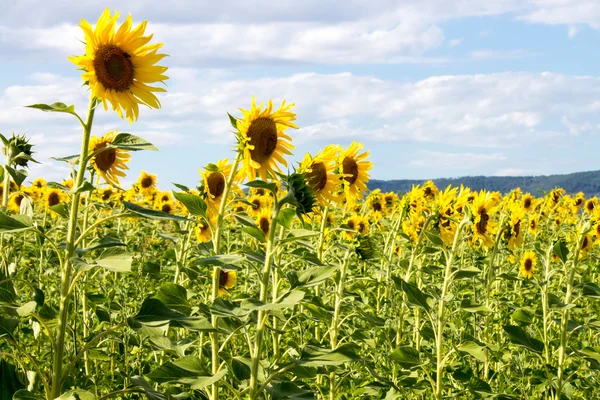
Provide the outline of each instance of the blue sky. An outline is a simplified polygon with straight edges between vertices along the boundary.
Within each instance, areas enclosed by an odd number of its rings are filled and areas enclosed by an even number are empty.
[[[381,179],[429,178],[471,175],[539,175],[600,169],[597,153],[600,143],[600,79],[599,75],[600,3],[595,0],[466,0],[454,2],[440,0],[368,1],[286,0],[276,1],[203,1],[181,0],[160,4],[149,1],[19,1],[7,6],[0,20],[0,131],[6,135],[15,130],[31,136],[42,164],[31,169],[31,178],[42,175],[51,180],[61,180],[70,172],[65,166],[47,159],[77,153],[80,134],[77,124],[67,116],[50,115],[22,107],[26,104],[61,101],[72,104],[83,114],[88,95],[74,66],[66,56],[83,53],[80,17],[93,23],[107,5],[124,15],[131,13],[135,22],[147,19],[155,41],[165,42],[164,51],[171,56],[161,63],[169,67],[168,93],[161,96],[162,110],[142,109],[139,121],[131,125],[111,112],[98,112],[92,134],[99,135],[113,129],[136,134],[156,144],[162,151],[133,154],[127,183],[134,181],[142,169],[157,174],[161,188],[170,189],[170,181],[193,185],[199,180],[198,167],[232,155],[232,139],[226,113],[240,115],[238,108],[248,108],[253,94],[260,101],[285,99],[296,104],[299,130],[291,132],[296,148],[289,164],[299,161],[305,152],[313,153],[330,143],[348,144],[355,139],[364,142],[374,164],[371,177]]]

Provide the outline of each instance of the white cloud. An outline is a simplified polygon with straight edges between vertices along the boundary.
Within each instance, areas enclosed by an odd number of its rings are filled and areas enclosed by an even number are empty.
[[[502,153],[481,154],[468,152],[469,153],[452,153],[433,151],[421,151],[416,154],[416,157],[408,162],[408,166],[414,168],[430,168],[434,164],[436,168],[451,169],[469,169],[482,167],[496,164],[507,159],[506,155]]]
[[[512,59],[528,57],[534,55],[527,51],[520,49],[514,50],[478,50],[471,52],[470,57],[475,60],[493,60]]]

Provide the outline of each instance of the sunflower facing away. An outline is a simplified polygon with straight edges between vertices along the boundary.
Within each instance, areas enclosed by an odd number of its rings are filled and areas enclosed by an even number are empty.
[[[301,173],[306,173],[306,177],[309,184],[313,187],[314,193],[319,203],[325,206],[329,202],[337,202],[338,198],[336,194],[338,188],[341,183],[340,175],[335,173],[337,166],[337,156],[341,149],[340,145],[329,145],[313,157],[309,154],[305,154],[299,169]]]
[[[94,29],[87,21],[82,20],[80,26],[84,32],[85,40],[85,55],[69,57],[71,61],[83,70],[82,78],[90,87],[93,96],[102,101],[105,110],[108,109],[107,101],[111,103],[113,109],[122,119],[124,109],[126,118],[131,122],[138,119],[140,104],[153,108],[160,108],[160,103],[154,92],[166,92],[165,89],[148,85],[169,79],[164,74],[168,67],[154,65],[167,55],[156,53],[162,47],[163,43],[148,44],[152,38],[152,35],[143,36],[148,21],[144,21],[132,30],[132,19],[129,14],[124,23],[117,30],[117,21],[120,14],[111,15],[110,10],[106,9],[98,20]]]
[[[130,155],[128,151],[116,148],[110,148],[102,150],[114,141],[116,131],[107,132],[103,137],[91,137],[89,148],[90,155],[96,153],[91,160],[91,164],[101,178],[111,185],[116,186],[119,184],[119,178],[127,176],[123,171],[128,169],[125,163],[129,162]]]
[[[528,251],[523,254],[521,259],[520,266],[520,271],[524,278],[529,279],[533,277],[537,261],[537,257],[533,251]]]
[[[264,111],[262,102],[257,108],[254,96],[250,110],[241,109],[244,118],[237,120],[237,128],[241,136],[240,141],[243,153],[243,165],[240,175],[254,181],[258,175],[263,180],[267,180],[269,174],[273,175],[275,170],[282,172],[278,164],[287,165],[283,155],[290,155],[293,148],[290,137],[283,132],[289,127],[298,128],[293,122],[297,117],[290,110],[295,104],[287,104],[284,100],[279,109],[273,112],[273,101],[269,101]]]
[[[362,197],[362,193],[367,189],[366,183],[368,182],[369,178],[368,170],[372,169],[372,163],[365,160],[369,155],[368,151],[359,154],[364,144],[353,141],[348,148],[342,151],[339,158],[339,171],[343,178],[342,184],[344,192],[346,196],[347,202],[351,204]]]

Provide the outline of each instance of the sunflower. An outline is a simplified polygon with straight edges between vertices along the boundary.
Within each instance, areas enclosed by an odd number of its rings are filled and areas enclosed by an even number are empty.
[[[256,215],[255,221],[260,230],[267,236],[270,230],[272,222],[271,215],[271,210],[262,207]]]
[[[37,202],[43,198],[46,191],[46,187],[47,183],[45,179],[40,177],[34,180],[30,188],[34,198]]]
[[[521,201],[522,209],[527,213],[531,212],[535,206],[535,199],[531,194],[527,193],[521,198]]]
[[[98,197],[100,201],[104,203],[108,203],[112,201],[116,195],[116,192],[111,188],[113,187],[106,187],[98,190]]]
[[[65,179],[67,180],[63,180],[61,184],[67,188],[69,190],[73,190],[74,183],[73,179]]]
[[[433,199],[439,192],[439,191],[435,184],[430,180],[429,180],[423,184],[422,188],[424,197],[429,201]]]
[[[408,218],[405,218],[402,222],[402,228],[405,234],[407,235],[416,243],[423,229],[425,222],[425,218],[422,213],[411,210],[408,214]]]
[[[521,245],[523,237],[524,231],[525,231],[524,226],[525,225],[523,211],[519,208],[513,207],[510,218],[509,225],[508,229],[505,230],[505,234],[508,235],[508,248],[512,250]]]
[[[305,173],[307,180],[312,187],[315,195],[320,204],[324,206],[331,202],[336,203],[339,199],[336,193],[341,183],[341,176],[335,173],[337,167],[336,163],[338,154],[342,148],[338,145],[328,145],[323,150],[313,157],[309,154],[305,154],[300,166],[300,172]]]
[[[452,244],[457,226],[456,222],[452,221],[455,217],[455,212],[454,205],[458,188],[451,188],[449,185],[444,191],[440,192],[436,199],[436,207],[439,213],[438,226],[440,232],[440,236],[443,240],[444,244],[448,246]]]
[[[345,224],[349,227],[348,228],[361,235],[367,234],[369,231],[369,220],[365,217],[361,215],[356,215],[349,217],[345,220]],[[351,240],[355,237],[353,232],[344,231],[343,234],[346,239]]]
[[[570,204],[571,210],[573,213],[577,213],[582,207],[585,203],[585,196],[583,192],[579,192],[575,197],[571,199]]]
[[[551,191],[549,195],[549,203],[551,208],[555,207],[560,201],[561,197],[565,194],[565,190],[561,188],[556,188]]]
[[[339,172],[343,178],[342,183],[343,191],[348,203],[351,204],[362,197],[362,193],[367,189],[366,183],[368,182],[369,178],[368,170],[372,169],[372,163],[365,160],[369,155],[369,151],[359,154],[364,144],[353,141],[347,149],[341,151],[338,162],[339,166]]]
[[[66,202],[68,198],[66,194],[62,191],[57,189],[47,189],[44,194],[43,198],[45,206],[49,208],[65,202]]]
[[[581,258],[590,253],[592,249],[593,242],[590,236],[589,235],[585,235],[582,240],[580,252],[579,256]]]
[[[26,199],[26,194],[23,192],[17,192],[12,194],[8,202],[7,206],[8,210],[12,211],[13,213],[18,214],[20,213],[22,201]]]
[[[588,214],[592,214],[594,211],[594,210],[598,208],[598,198],[596,197],[595,197],[588,199],[585,203],[585,210]]]
[[[294,147],[291,143],[291,138],[283,132],[289,127],[298,128],[293,122],[297,117],[290,110],[295,104],[286,104],[284,100],[279,109],[273,112],[273,101],[269,101],[264,111],[262,102],[257,108],[254,96],[250,110],[240,109],[245,117],[237,120],[237,126],[240,136],[240,143],[243,154],[243,166],[240,172],[241,177],[247,177],[251,180],[255,180],[257,175],[263,180],[267,180],[268,175],[274,175],[274,169],[281,172],[278,163],[287,167],[287,163],[283,157],[284,154],[291,155],[291,151]]]
[[[136,186],[144,197],[150,197],[157,189],[156,184],[157,186],[157,179],[155,174],[149,174],[145,171],[141,171],[141,173],[136,183]]]
[[[498,203],[497,198],[491,193],[483,190],[477,193],[471,205],[471,207],[474,217],[472,242],[475,243],[480,242],[484,248],[490,248],[494,243],[492,236],[495,232],[496,223],[491,220],[491,216],[495,210]]]
[[[168,201],[159,205],[157,208],[161,211],[168,214],[174,214],[178,211],[177,210],[176,204],[172,201]]]
[[[212,230],[210,225],[207,221],[203,220],[197,224],[197,225],[195,229],[195,235],[197,239],[200,243],[208,242],[212,240]]]
[[[537,234],[538,230],[538,222],[537,217],[533,216],[528,220],[529,229],[530,233],[534,235]]]
[[[387,213],[387,207],[385,202],[384,197],[381,193],[380,189],[376,189],[369,194],[366,201],[368,208],[370,212],[379,214],[383,215]]]
[[[203,181],[203,184],[205,199],[207,203],[209,215],[215,215],[217,214],[224,194],[228,179],[232,169],[232,165],[228,161],[228,159],[223,159],[218,161],[215,165],[218,169],[215,171],[204,170],[199,170]]]
[[[109,184],[115,186],[119,185],[119,177],[124,177],[127,175],[122,171],[128,169],[125,163],[129,162],[130,155],[128,151],[112,147],[105,148],[112,143],[115,137],[116,130],[107,133],[102,137],[92,137],[90,141],[89,151],[92,156],[90,163],[99,175]]]
[[[385,205],[388,210],[393,210],[397,202],[398,204],[399,198],[396,192],[388,192],[384,194],[384,199]]]
[[[529,279],[533,277],[537,261],[537,257],[533,251],[528,251],[523,254],[521,259],[520,266],[520,271],[525,279]]]
[[[68,57],[71,61],[83,70],[82,79],[89,85],[92,95],[102,101],[106,111],[110,102],[113,110],[123,119],[123,108],[126,117],[131,123],[138,118],[140,104],[153,108],[160,108],[160,103],[154,92],[166,92],[165,89],[148,85],[158,82],[163,82],[169,78],[164,75],[168,67],[154,65],[167,55],[156,53],[162,47],[163,43],[148,44],[153,35],[144,36],[147,21],[144,21],[132,30],[132,19],[130,14],[122,25],[117,29],[118,12],[113,17],[107,8],[97,22],[94,30],[87,21],[82,20],[80,26],[84,32],[86,51],[84,55]]]
[[[235,285],[237,281],[237,271],[225,271],[219,268],[219,288],[218,292],[220,296],[227,294],[229,289],[232,289]]]
[[[155,197],[155,207],[159,208],[162,203],[171,202],[173,201],[172,197],[170,192],[163,191],[165,192],[159,192]]]
[[[255,216],[257,215],[264,209],[270,210],[274,201],[271,197],[267,196],[253,195],[247,201],[253,205],[248,207],[248,214]]]

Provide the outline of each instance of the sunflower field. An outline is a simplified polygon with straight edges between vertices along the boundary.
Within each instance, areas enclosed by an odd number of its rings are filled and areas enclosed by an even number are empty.
[[[82,19],[85,55],[69,58],[80,70],[91,101],[84,117],[64,103],[29,105],[43,112],[69,114],[82,128],[81,151],[77,155],[57,158],[73,171],[62,182],[27,181],[27,166],[35,162],[35,144],[23,135],[0,135],[5,162],[0,171],[0,399],[36,400],[171,399],[555,399],[600,399],[599,276],[600,207],[597,199],[556,189],[536,197],[517,188],[505,194],[458,187],[438,188],[430,181],[403,194],[368,191],[370,156],[361,143],[330,145],[293,166],[285,160],[293,151],[294,103],[252,102],[238,113],[227,114],[237,144],[228,158],[205,163],[199,170],[197,188],[175,184],[175,190],[161,192],[156,174],[143,172],[130,188],[120,184],[135,152],[157,150],[151,143],[133,134],[114,131],[92,135],[95,111],[113,111],[135,127],[140,105],[159,110],[158,92],[165,92],[166,67],[158,65],[165,56],[146,31],[146,21],[133,27],[131,15],[118,25],[119,14],[105,11],[94,26]]]

